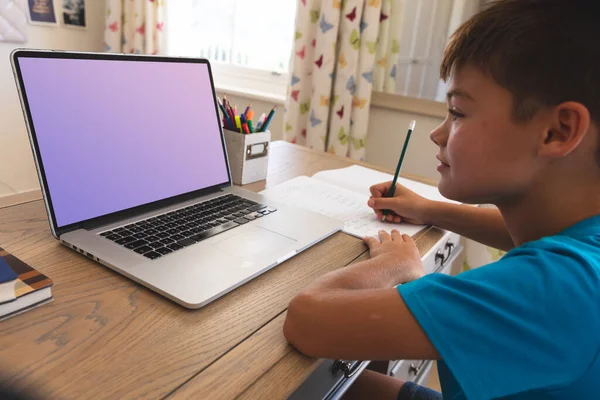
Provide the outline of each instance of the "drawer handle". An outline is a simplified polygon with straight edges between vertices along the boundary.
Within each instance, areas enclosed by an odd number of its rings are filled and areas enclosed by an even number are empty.
[[[414,365],[416,364],[411,363],[409,367],[409,373],[412,374],[416,376],[420,373],[421,369],[421,366],[418,367]]]
[[[450,254],[451,256],[453,250],[455,246],[453,242],[448,241],[445,246],[446,250],[445,255],[445,259],[446,259],[450,258]]]
[[[352,362],[340,360],[335,360],[332,366],[332,371],[335,373],[342,371],[345,377],[348,378],[352,377],[358,370],[361,364],[360,362],[356,362],[354,366],[352,366]]]
[[[435,264],[438,264],[438,261],[440,261],[440,266],[443,266],[445,262],[446,258],[444,254],[441,249],[437,251],[435,255]]]

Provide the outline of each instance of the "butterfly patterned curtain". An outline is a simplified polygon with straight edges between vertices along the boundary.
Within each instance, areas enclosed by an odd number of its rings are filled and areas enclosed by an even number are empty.
[[[105,52],[112,52],[142,54],[161,54],[162,50],[164,9],[163,0],[106,0],[105,29]]]
[[[382,3],[382,18],[380,25],[380,29],[373,75],[374,75],[373,90],[379,92],[396,93],[396,72],[399,55],[399,43],[401,32],[402,0],[387,0]]]
[[[401,0],[298,0],[292,74],[284,119],[284,136],[286,140],[313,148],[361,160],[365,157],[369,110],[377,53],[387,52],[378,49],[381,24],[390,17],[381,9],[388,3]]]

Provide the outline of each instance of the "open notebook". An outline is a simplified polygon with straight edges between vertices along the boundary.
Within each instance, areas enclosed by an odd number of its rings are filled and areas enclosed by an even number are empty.
[[[341,220],[345,222],[343,231],[356,237],[377,236],[379,230],[389,231],[394,228],[405,234],[413,235],[420,231],[424,226],[405,224],[394,224],[377,220],[375,212],[366,204],[370,196],[369,187],[375,184],[392,180],[392,175],[359,166],[352,166],[346,168],[319,172],[311,177],[301,176],[267,189],[263,193],[283,203],[319,213]],[[435,187],[399,177],[398,183],[429,199],[450,202],[454,202],[443,197]]]

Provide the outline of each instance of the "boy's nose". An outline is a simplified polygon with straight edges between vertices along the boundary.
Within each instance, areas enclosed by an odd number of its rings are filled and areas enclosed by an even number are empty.
[[[443,123],[433,130],[430,134],[430,138],[434,143],[440,147],[441,147],[445,146],[447,142],[448,134],[445,124],[445,122],[443,122]]]

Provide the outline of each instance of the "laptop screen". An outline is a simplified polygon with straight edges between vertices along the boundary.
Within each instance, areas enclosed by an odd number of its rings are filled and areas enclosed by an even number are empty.
[[[217,185],[230,182],[208,64],[196,62],[123,60],[19,57],[18,62],[38,146],[57,227],[64,226]]]

